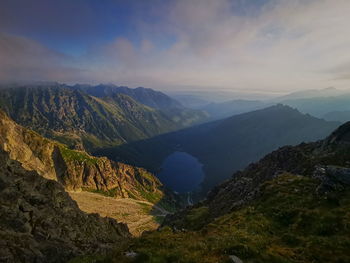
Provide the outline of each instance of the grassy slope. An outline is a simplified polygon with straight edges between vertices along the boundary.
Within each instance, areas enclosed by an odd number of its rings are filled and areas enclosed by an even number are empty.
[[[154,204],[149,202],[131,199],[130,198],[126,199],[107,197],[99,194],[87,192],[70,192],[69,194],[73,200],[75,200],[82,211],[89,213],[98,213],[99,215],[114,218],[119,222],[127,223],[130,232],[135,236],[139,236],[144,231],[154,230],[159,227],[159,219],[165,216],[164,211],[154,208]]]
[[[174,232],[168,226],[159,231],[146,234],[127,245],[124,249],[135,251],[139,254],[138,258],[131,260],[121,256],[118,250],[113,254],[103,260],[107,262],[230,262],[228,255],[236,255],[245,262],[350,262],[350,193],[349,189],[320,197],[315,192],[318,182],[307,177],[286,174],[274,180],[266,183],[262,188],[262,195],[259,201],[218,218],[204,227],[197,229],[207,212],[205,207],[194,210],[185,219],[191,230]]]

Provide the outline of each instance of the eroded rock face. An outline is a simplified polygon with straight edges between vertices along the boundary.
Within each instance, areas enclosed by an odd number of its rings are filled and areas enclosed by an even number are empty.
[[[56,162],[57,167],[61,168],[57,170],[57,174],[60,179],[67,190],[73,191],[88,190],[98,190],[106,192],[109,195],[122,198],[130,198],[144,199],[140,193],[141,190],[145,192],[163,195],[162,189],[162,185],[158,179],[144,169],[117,162],[113,162],[106,158],[94,158],[95,162],[83,162],[75,160],[65,160],[61,157],[61,163]]]
[[[81,211],[76,204],[65,191],[61,184],[53,180],[49,180],[41,176],[37,172],[25,170],[19,162],[10,159],[9,154],[0,149],[0,262],[65,262],[75,256],[88,253],[103,252],[130,236],[127,226],[109,218],[102,218],[96,214],[87,214]]]
[[[142,200],[147,200],[146,196],[154,197],[154,201],[157,201],[164,197],[163,186],[157,178],[144,169],[121,163],[111,161],[106,158],[97,158],[89,155],[85,152],[71,150],[60,144],[48,139],[44,138],[38,134],[17,124],[6,116],[7,115],[0,110],[0,148],[9,153],[10,158],[19,161],[25,169],[37,171],[37,173],[45,178],[54,180],[62,184],[68,191],[79,191],[83,190],[92,191],[99,191],[111,196],[125,198],[129,197]]]
[[[28,130],[17,124],[9,118],[7,116],[4,112],[0,111],[0,148],[8,152],[11,159],[18,160],[26,170],[36,170],[39,174],[48,179],[57,180],[56,174],[51,156],[55,146],[51,141],[44,138],[32,131]]]

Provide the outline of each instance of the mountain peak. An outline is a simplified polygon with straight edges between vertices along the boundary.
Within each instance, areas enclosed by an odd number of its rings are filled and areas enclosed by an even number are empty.
[[[348,122],[342,125],[337,129],[327,138],[326,143],[329,144],[350,144],[350,122]]]
[[[90,95],[97,97],[101,97],[111,96],[117,94],[123,94],[127,95],[131,97],[136,101],[145,105],[151,107],[158,109],[183,108],[180,102],[179,102],[165,94],[159,91],[154,90],[150,88],[138,87],[134,89],[126,86],[117,86],[113,84],[100,84],[96,86],[77,85],[72,88],[80,90]]]

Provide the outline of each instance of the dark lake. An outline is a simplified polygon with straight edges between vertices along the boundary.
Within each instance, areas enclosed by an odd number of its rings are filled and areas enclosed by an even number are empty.
[[[185,152],[175,152],[170,155],[163,161],[160,173],[157,175],[163,184],[175,191],[181,193],[189,192],[197,189],[204,178],[204,173],[202,168],[202,164],[193,156]]]

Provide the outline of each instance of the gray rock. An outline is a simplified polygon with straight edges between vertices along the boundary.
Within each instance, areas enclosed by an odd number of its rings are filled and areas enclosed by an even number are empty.
[[[243,261],[241,259],[234,255],[230,255],[229,258],[233,261],[231,262],[238,263],[243,263]]]
[[[315,170],[312,176],[312,177],[317,179],[321,182],[318,188],[317,187],[317,192],[320,194],[324,194],[328,192],[336,190],[340,190],[344,188],[344,186],[349,186],[350,184],[350,168],[341,167],[329,165],[328,166],[324,166],[318,165],[320,166],[316,166]]]
[[[102,218],[95,214],[87,214],[81,211],[76,204],[65,191],[62,185],[55,181],[46,179],[34,172],[25,170],[18,162],[10,159],[7,153],[0,150],[0,262],[66,262],[72,257],[88,253],[103,253],[123,240],[130,237],[127,226],[109,218]]]

